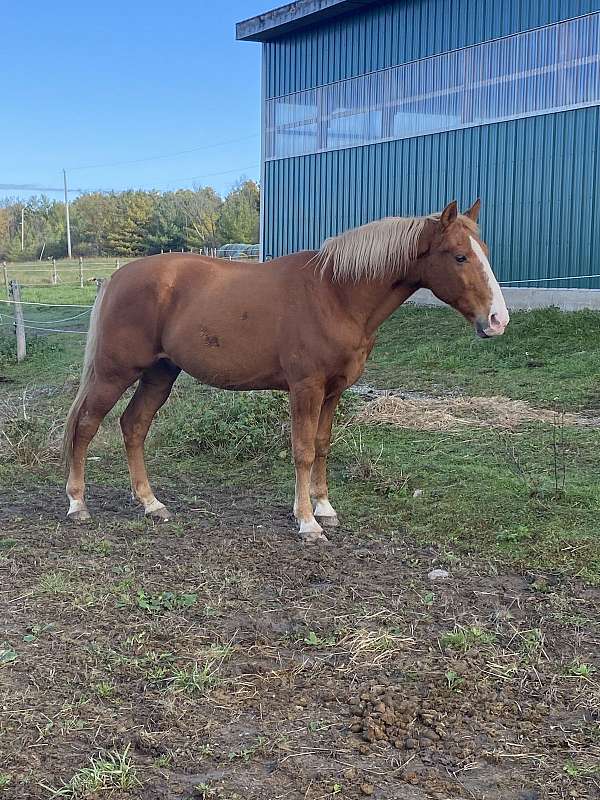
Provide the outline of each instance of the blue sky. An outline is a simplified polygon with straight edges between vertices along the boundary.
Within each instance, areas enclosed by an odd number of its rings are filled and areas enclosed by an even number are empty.
[[[242,176],[258,179],[260,154],[260,44],[235,41],[235,22],[281,4],[267,0],[173,0],[159,3],[154,0],[103,0],[99,3],[76,0],[34,0],[26,3],[9,3],[2,13],[2,68],[0,72],[0,184],[33,184],[46,187],[62,187],[62,167],[67,169],[70,187],[84,190],[142,188],[165,190],[196,185],[212,185],[223,194]],[[192,153],[137,163],[117,163],[197,149]],[[34,192],[0,189],[0,196],[28,196]]]

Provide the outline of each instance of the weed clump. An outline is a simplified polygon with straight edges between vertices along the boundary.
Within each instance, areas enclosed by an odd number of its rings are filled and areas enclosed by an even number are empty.
[[[206,453],[233,460],[270,454],[289,449],[289,430],[287,397],[283,392],[257,391],[239,393],[214,391],[196,387],[191,391],[187,391],[174,398],[157,426],[157,436],[160,447],[172,457],[192,457]]]

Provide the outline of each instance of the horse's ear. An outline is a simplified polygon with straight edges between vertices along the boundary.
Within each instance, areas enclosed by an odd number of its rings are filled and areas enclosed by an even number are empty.
[[[465,216],[469,217],[473,222],[477,223],[480,211],[481,203],[480,197],[478,198],[469,209],[469,210],[465,212]]]
[[[454,200],[449,203],[443,211],[440,216],[440,222],[442,229],[446,228],[449,225],[456,220],[458,213],[457,202],[458,201]]]

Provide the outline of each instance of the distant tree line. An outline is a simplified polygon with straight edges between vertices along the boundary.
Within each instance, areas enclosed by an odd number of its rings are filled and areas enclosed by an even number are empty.
[[[75,256],[142,256],[170,250],[212,248],[231,242],[256,243],[259,235],[259,186],[253,181],[247,180],[240,183],[223,199],[210,187],[169,192],[131,190],[120,192],[82,194],[70,204],[72,251]],[[67,252],[65,211],[63,202],[52,200],[45,196],[35,196],[25,202],[13,199],[0,201],[0,258],[13,261],[38,259],[43,252],[43,257],[64,257]],[[24,247],[22,251],[21,230],[22,210],[24,218]]]

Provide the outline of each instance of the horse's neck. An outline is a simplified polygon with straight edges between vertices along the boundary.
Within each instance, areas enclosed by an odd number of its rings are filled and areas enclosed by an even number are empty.
[[[343,296],[342,303],[347,312],[363,327],[367,336],[372,336],[380,325],[403,303],[419,288],[408,280],[400,282],[393,285],[391,280],[383,282],[362,281],[355,284],[342,284],[339,288]]]

